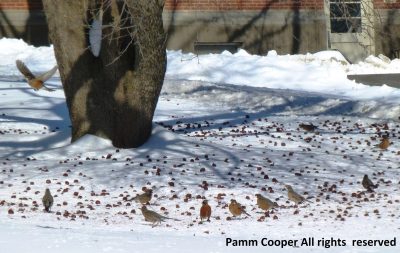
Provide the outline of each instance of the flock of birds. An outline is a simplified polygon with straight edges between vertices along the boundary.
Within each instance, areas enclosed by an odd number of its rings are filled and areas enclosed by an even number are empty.
[[[382,150],[386,150],[391,144],[390,140],[388,135],[383,135],[380,143],[374,146],[379,148]],[[299,124],[299,127],[308,132],[314,132],[318,127],[312,124],[306,124],[303,123]]]
[[[49,91],[55,91],[49,88],[44,85],[44,82],[51,78],[57,70],[57,65],[50,70],[36,77],[21,60],[17,60],[16,65],[18,69],[24,76],[30,86],[35,90],[43,89]],[[148,188],[143,194],[139,194],[131,200],[134,200],[142,204],[141,211],[146,221],[150,222],[154,225],[159,224],[163,221],[170,218],[159,214],[154,211],[148,209],[146,206],[150,201],[152,197],[152,190]],[[256,194],[257,204],[259,208],[265,211],[280,207],[277,203],[260,194]],[[234,199],[231,199],[229,206],[228,205],[230,213],[235,217],[241,216],[243,214],[250,216],[242,205]],[[306,201],[311,202],[295,191],[293,189],[290,185],[284,185],[288,192],[287,195],[288,199],[297,205]],[[201,222],[204,220],[210,221],[212,210],[207,200],[203,200],[200,210],[200,216]],[[54,203],[54,199],[49,189],[46,189],[45,193],[42,199],[45,211],[49,212]],[[368,175],[364,175],[362,182],[362,185],[366,190],[371,191],[377,187],[368,177]],[[391,144],[388,136],[382,136],[381,142],[376,146],[385,151]],[[312,124],[299,124],[299,127],[306,131],[311,132],[315,131],[318,127]]]
[[[144,193],[138,194],[133,198],[129,200],[131,201],[133,200],[141,204],[142,204],[141,211],[145,221],[152,223],[153,227],[158,224],[168,219],[179,221],[178,219],[171,218],[160,214],[154,211],[148,209],[146,205],[150,204],[153,194],[153,189],[145,189]],[[274,208],[279,208],[279,205],[266,197],[260,194],[256,194],[257,202],[258,207],[264,211],[268,211]],[[297,205],[306,202],[312,202],[307,199],[295,191],[293,189],[290,185],[284,185],[287,190],[287,196],[289,200],[293,202]],[[230,212],[234,217],[238,217],[243,214],[249,216],[251,215],[246,212],[245,208],[238,202],[234,199],[231,199],[228,207]],[[210,219],[212,211],[211,207],[206,199],[202,201],[199,215],[202,223],[204,219],[210,223]],[[54,203],[54,199],[49,189],[46,189],[42,201],[44,208],[45,212],[50,212],[52,207]],[[362,186],[369,192],[375,191],[373,189],[378,187],[369,179],[368,175],[364,175],[362,182]]]

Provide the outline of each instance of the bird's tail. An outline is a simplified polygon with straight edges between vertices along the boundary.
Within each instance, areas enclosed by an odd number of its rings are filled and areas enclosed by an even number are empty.
[[[138,203],[140,202],[139,197],[139,195],[138,195],[134,197],[129,201],[134,201]]]
[[[163,219],[168,219],[176,221],[181,221],[181,220],[174,218],[173,218],[162,216]]]
[[[49,88],[44,85],[43,84],[43,89],[47,91],[52,92],[56,90],[54,89]]]

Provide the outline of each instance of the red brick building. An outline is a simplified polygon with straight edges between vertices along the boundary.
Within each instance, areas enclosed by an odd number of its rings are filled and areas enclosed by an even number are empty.
[[[340,50],[351,60],[360,59],[370,54],[376,54],[383,53],[391,57],[395,56],[400,48],[400,0],[250,0],[166,0],[164,12],[164,19],[165,29],[168,33],[168,48],[189,51],[201,50],[200,46],[205,44],[209,47],[227,46],[234,42],[252,53],[264,54],[273,48],[280,53],[298,53],[313,52],[331,48]],[[42,7],[41,0],[0,0],[0,36],[11,37],[20,37],[36,45],[48,43],[47,38],[47,29]]]

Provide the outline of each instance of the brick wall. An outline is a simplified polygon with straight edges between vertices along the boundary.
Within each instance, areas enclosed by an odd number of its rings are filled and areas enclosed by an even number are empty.
[[[400,0],[374,0],[374,7],[377,9],[400,9]]]
[[[294,7],[304,9],[323,9],[323,0],[166,0],[165,5],[165,10],[261,10],[266,8],[277,9],[290,9]],[[42,9],[42,0],[0,0],[0,9]]]
[[[259,10],[268,8],[269,9],[290,9],[294,7],[302,9],[323,9],[324,5],[324,0],[166,0],[165,7],[168,10]],[[377,9],[400,9],[400,0],[374,0],[374,7]]]
[[[165,7],[166,10],[211,10],[251,10],[274,9],[290,9],[294,8],[299,9],[323,9],[324,4],[324,0],[166,0]],[[42,0],[0,0],[0,10],[11,9],[24,9],[39,10],[43,8],[42,4]],[[375,9],[400,9],[400,0],[374,0]]]
[[[10,9],[21,10],[31,9],[32,10],[39,10],[43,9],[42,1],[40,0],[0,0],[0,10]]]
[[[294,8],[307,9],[322,9],[324,4],[324,0],[166,0],[165,7],[166,10],[251,10],[274,9],[290,9]]]

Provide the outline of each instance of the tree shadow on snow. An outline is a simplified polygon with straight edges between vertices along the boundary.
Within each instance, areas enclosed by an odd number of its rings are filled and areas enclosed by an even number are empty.
[[[13,132],[16,136],[15,140],[1,141],[0,144],[4,150],[5,147],[8,151],[3,151],[5,157],[26,157],[38,152],[57,146],[61,145],[70,139],[70,122],[66,105],[64,99],[61,98],[47,97],[45,91],[34,91],[31,87],[17,88],[0,88],[0,93],[7,90],[13,90],[17,89],[25,95],[22,96],[28,98],[25,100],[21,100],[21,103],[25,103],[28,105],[15,108],[2,106],[1,111],[0,118],[3,122],[2,130]],[[29,133],[17,134],[19,128],[37,136],[44,132],[43,138],[38,137],[33,140],[28,140]],[[29,124],[35,124],[39,126],[25,128],[21,127],[24,123]],[[41,105],[41,108],[34,108],[36,102]],[[46,118],[47,113],[53,114],[50,119]],[[37,116],[40,111],[43,111],[43,116]],[[25,82],[20,85],[27,85]],[[35,117],[30,115],[35,113]],[[8,128],[7,124],[11,124]],[[14,114],[18,111],[17,115]]]

